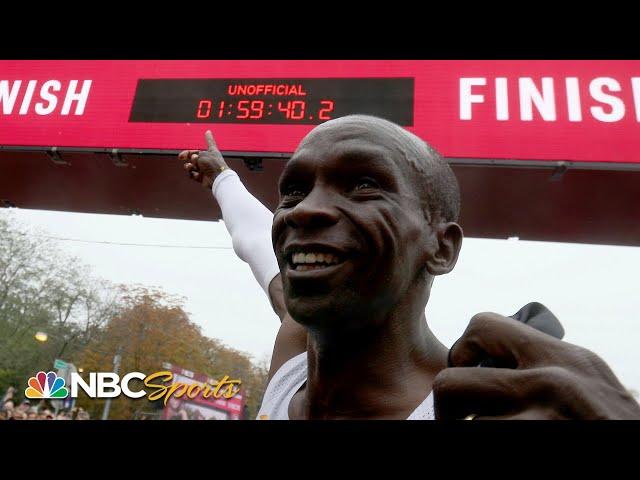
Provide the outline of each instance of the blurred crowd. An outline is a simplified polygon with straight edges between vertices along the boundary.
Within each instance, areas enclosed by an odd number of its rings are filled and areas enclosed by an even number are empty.
[[[87,411],[80,407],[76,407],[69,409],[62,409],[57,411],[48,404],[46,400],[35,401],[26,399],[19,403],[14,399],[15,388],[10,387],[3,397],[0,409],[0,420],[89,420],[90,417]]]

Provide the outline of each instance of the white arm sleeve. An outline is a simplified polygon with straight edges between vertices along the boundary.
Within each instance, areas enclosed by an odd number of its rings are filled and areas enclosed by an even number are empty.
[[[217,175],[212,186],[212,192],[220,206],[225,226],[232,238],[233,249],[239,258],[249,264],[254,276],[264,291],[269,297],[268,286],[272,279],[280,272],[272,245],[271,234],[273,215],[267,208],[248,191],[235,171],[228,169]]]

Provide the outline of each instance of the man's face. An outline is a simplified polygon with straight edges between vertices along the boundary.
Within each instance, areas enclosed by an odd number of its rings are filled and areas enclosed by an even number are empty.
[[[374,125],[351,120],[331,122],[315,129],[304,139],[284,170],[280,183],[280,203],[275,213],[272,232],[274,248],[282,274],[286,305],[293,318],[304,325],[323,329],[358,328],[381,321],[406,293],[409,287],[422,272],[427,258],[427,240],[433,233],[426,219],[412,179],[413,172],[398,147],[398,139]]]

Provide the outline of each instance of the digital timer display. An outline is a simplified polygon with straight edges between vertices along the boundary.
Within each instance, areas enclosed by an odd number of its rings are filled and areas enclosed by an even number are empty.
[[[246,79],[139,79],[131,111],[129,122],[197,123],[274,124],[318,124],[331,119],[351,114],[366,114],[385,118],[403,126],[413,126],[414,96],[414,78],[380,78]]]

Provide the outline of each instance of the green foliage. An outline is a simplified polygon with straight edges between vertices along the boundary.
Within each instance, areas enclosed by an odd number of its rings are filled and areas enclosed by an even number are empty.
[[[111,371],[114,354],[120,348],[122,355],[121,372],[138,371],[149,373],[161,370],[164,361],[217,379],[226,375],[241,379],[248,396],[249,418],[255,418],[266,385],[267,369],[265,365],[256,366],[248,355],[225,346],[219,341],[202,335],[200,328],[191,321],[183,308],[184,300],[160,291],[138,286],[115,286],[92,276],[88,268],[75,259],[67,256],[37,234],[24,234],[25,228],[0,211],[0,396],[11,385],[17,388],[16,399],[21,399],[29,377],[39,370],[52,370],[54,358],[61,358],[88,371]],[[122,396],[112,402],[110,418],[135,418],[141,413],[153,408],[146,399],[134,400]],[[77,403],[91,413],[92,418],[100,418],[104,401],[80,397]],[[37,342],[33,336],[39,331],[47,332],[49,339],[45,342]]]

